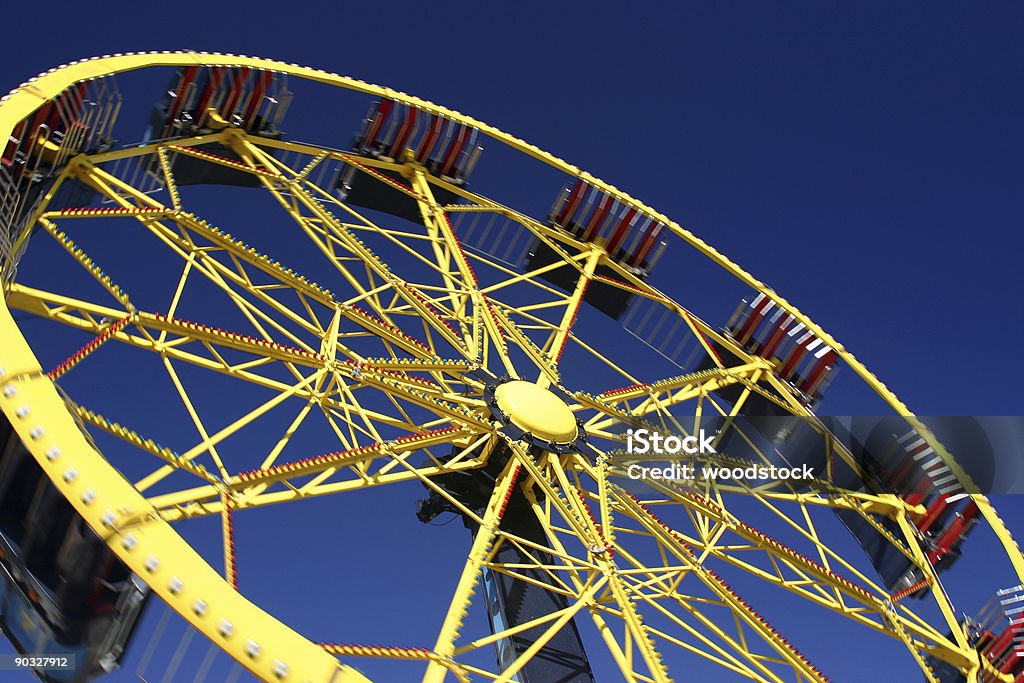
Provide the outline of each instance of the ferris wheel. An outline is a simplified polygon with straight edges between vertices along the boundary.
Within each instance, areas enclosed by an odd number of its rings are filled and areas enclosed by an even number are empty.
[[[882,644],[925,681],[1013,681],[1024,669],[1011,606],[1023,598],[1024,557],[961,461],[843,346],[774,291],[662,213],[554,156],[470,117],[399,92],[309,68],[251,57],[177,52],[121,54],[64,65],[23,84],[0,102],[0,132],[7,141],[0,171],[0,242],[5,306],[0,307],[0,563],[4,568],[3,629],[19,652],[76,657],[77,672],[38,668],[45,680],[84,680],[116,668],[143,611],[158,600],[253,676],[266,681],[666,681],[700,670],[705,680],[824,681],[830,673],[815,663],[818,619]],[[326,562],[337,582],[316,601],[343,603],[390,580],[369,546],[334,540],[377,517],[404,516],[416,533],[375,539],[390,548],[443,546],[431,525],[455,520],[464,548],[402,614],[377,616],[430,631],[428,642],[333,643],[279,610],[273,595],[247,591],[243,558],[298,571]],[[1009,581],[984,588],[988,607],[954,575],[960,557],[977,533],[991,534]],[[867,427],[816,413],[834,380],[872,395],[889,415]],[[253,528],[315,534],[315,542],[279,548],[257,534],[235,544],[248,515]],[[314,143],[289,136],[289,123],[312,109],[331,114],[322,126]],[[424,557],[409,552],[395,574],[413,580]]]

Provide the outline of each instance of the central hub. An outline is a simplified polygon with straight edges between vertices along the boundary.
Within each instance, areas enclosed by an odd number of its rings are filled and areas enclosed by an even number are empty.
[[[552,392],[533,383],[520,380],[513,380],[499,385],[494,391],[494,397],[500,410],[513,425],[545,441],[560,443],[569,443],[578,437],[578,430],[576,418],[574,414],[562,399]]]

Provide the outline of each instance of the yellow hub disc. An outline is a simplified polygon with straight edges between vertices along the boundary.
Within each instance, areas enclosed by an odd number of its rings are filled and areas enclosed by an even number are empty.
[[[565,443],[574,440],[578,434],[575,415],[563,401],[553,393],[535,384],[526,381],[516,380],[500,385],[495,391],[495,398],[500,409],[514,425],[544,440]]]

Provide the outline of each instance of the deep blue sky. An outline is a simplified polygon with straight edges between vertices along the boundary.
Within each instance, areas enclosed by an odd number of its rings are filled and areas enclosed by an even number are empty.
[[[1024,370],[1014,357],[1024,329],[1019,300],[1024,159],[1021,133],[1024,11],[1019,4],[873,3],[854,9],[833,3],[792,3],[786,11],[756,3],[721,3],[656,10],[629,3],[519,3],[461,6],[448,3],[241,3],[230,5],[130,2],[63,6],[43,28],[32,11],[5,31],[0,87],[7,88],[51,66],[89,55],[120,51],[182,48],[252,54],[305,64],[395,87],[465,112],[524,138],[594,173],[671,216],[729,255],[817,320],[920,414],[1023,414]],[[1011,498],[1000,502],[1009,526],[1024,530],[1024,506]]]

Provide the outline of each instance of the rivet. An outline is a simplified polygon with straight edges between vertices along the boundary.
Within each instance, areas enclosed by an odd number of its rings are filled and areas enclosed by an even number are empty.
[[[180,592],[184,585],[182,581],[176,576],[172,576],[168,584],[168,588],[171,593],[175,595]]]
[[[46,452],[46,456],[48,460],[53,461],[59,457],[61,453],[58,447],[52,445]]]
[[[3,393],[5,397],[9,398],[14,395],[18,393],[15,384],[9,384],[5,386]]]
[[[116,516],[112,510],[108,509],[104,514],[101,520],[104,526],[109,527],[113,526]]]
[[[232,634],[233,630],[233,626],[230,622],[225,619],[221,619],[219,627],[219,631],[222,636],[226,638]]]
[[[260,651],[260,646],[254,640],[248,640],[245,651],[249,656],[253,658],[257,657]]]
[[[159,567],[160,563],[158,559],[154,556],[150,555],[145,562],[144,566],[148,572],[152,573]]]
[[[207,607],[207,603],[202,600],[196,600],[193,604],[192,609],[197,615],[201,616],[206,613]]]
[[[27,406],[23,405],[16,408],[16,416],[19,418],[23,418],[30,414],[30,410]]]
[[[95,501],[96,496],[95,492],[91,489],[87,489],[82,495],[81,498],[82,502],[88,505]]]
[[[288,674],[288,669],[287,665],[279,660],[275,659],[273,668],[274,674],[280,678],[284,678]]]
[[[124,549],[129,550],[133,549],[137,544],[137,539],[131,534],[127,534],[122,541],[122,545]]]
[[[37,426],[33,428],[30,432],[30,436],[33,440],[37,440],[41,438],[45,434],[45,430],[41,426],[37,425]]]
[[[73,468],[68,468],[63,474],[63,478],[66,483],[71,483],[76,479],[78,475],[77,471]]]

